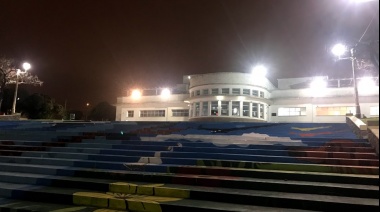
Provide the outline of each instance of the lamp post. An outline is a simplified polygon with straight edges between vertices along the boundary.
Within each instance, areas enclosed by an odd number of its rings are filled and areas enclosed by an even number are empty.
[[[14,96],[12,108],[12,113],[13,115],[16,111],[17,94],[18,90],[19,78],[19,74],[23,73],[20,69],[17,69],[16,78],[16,82]],[[28,63],[26,62],[24,63],[23,64],[23,69],[25,70],[24,73],[27,72],[31,67],[32,66]]]
[[[345,45],[341,44],[336,44],[331,50],[334,55],[338,56],[339,59],[349,59],[351,60],[352,70],[353,82],[354,92],[355,106],[356,110],[355,115],[357,118],[361,118],[361,111],[359,101],[358,88],[357,84],[356,71],[356,62],[355,47],[350,48],[350,56],[346,58],[342,58],[341,56],[342,56],[347,52],[347,48]]]

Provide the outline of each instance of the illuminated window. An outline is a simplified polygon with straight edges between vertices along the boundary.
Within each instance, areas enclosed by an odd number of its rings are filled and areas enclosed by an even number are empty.
[[[208,109],[209,111],[208,106],[208,102],[202,102],[202,110],[201,115],[204,116],[208,116]]]
[[[374,106],[370,107],[370,115],[373,116],[379,116],[379,106]]]
[[[172,112],[172,116],[175,117],[188,117],[189,115],[189,110],[187,109],[173,109]]]
[[[243,93],[242,91],[243,95],[250,95],[250,89],[243,89]]]
[[[165,117],[165,110],[141,110],[140,113],[140,117]]]
[[[258,90],[252,90],[252,95],[254,96],[258,96]]]
[[[218,116],[218,101],[212,101],[211,104],[211,115],[214,116]]]
[[[260,117],[258,118],[264,118],[264,104],[259,104],[260,110]]]
[[[193,116],[200,116],[200,104],[201,103],[198,102],[194,103],[194,105],[195,115]]]
[[[132,110],[133,111],[128,111],[127,113],[127,117],[134,117],[134,111]]]
[[[222,88],[222,94],[229,94],[229,88]]]
[[[240,116],[240,101],[232,101],[232,116]]]
[[[232,94],[236,95],[240,95],[240,89],[238,88],[232,88]]]
[[[243,102],[243,116],[245,116],[249,117],[249,102]]]
[[[306,116],[306,107],[293,107],[289,108],[287,107],[285,108],[278,108],[278,116]]]
[[[356,112],[356,111],[355,107],[339,106],[335,107],[317,107],[316,110],[316,115],[319,116],[345,116],[348,114],[355,114]]]
[[[221,115],[226,116],[230,115],[229,114],[229,101],[221,101]]]
[[[252,117],[254,117],[258,118],[258,103],[252,103]]]
[[[217,88],[213,88],[215,89],[211,89],[211,94],[215,95],[219,94],[219,89]]]

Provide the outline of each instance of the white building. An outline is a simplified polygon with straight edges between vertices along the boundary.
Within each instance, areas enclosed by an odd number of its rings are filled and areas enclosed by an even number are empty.
[[[160,95],[168,91],[162,88],[140,90],[140,94],[136,91],[130,91],[127,96],[117,98],[116,121],[224,121],[249,122],[345,122],[346,114],[356,114],[353,83],[351,79],[330,79],[326,77],[318,78],[313,77],[299,78],[278,79],[278,87],[274,86],[267,78],[255,76],[249,73],[226,72],[183,76],[183,83],[170,89],[172,94]],[[368,117],[379,117],[379,87],[378,78],[372,78],[374,86],[367,82],[364,87],[359,84],[362,79],[358,79],[359,102],[362,114]],[[311,83],[317,79],[324,82],[326,86],[320,85],[316,88],[310,88]]]

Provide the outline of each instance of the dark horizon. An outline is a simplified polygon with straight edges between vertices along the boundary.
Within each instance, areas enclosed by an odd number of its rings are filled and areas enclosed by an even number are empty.
[[[125,95],[127,88],[133,86],[148,87],[169,86],[181,83],[183,75],[225,71],[250,72],[250,68],[257,63],[266,65],[269,70],[268,78],[274,81],[279,78],[324,75],[331,77],[351,76],[350,61],[335,61],[329,50],[332,44],[339,42],[354,43],[359,40],[374,15],[378,14],[378,1],[355,4],[347,0],[320,0],[316,1],[296,0],[209,0],[205,1],[191,0],[150,0],[144,1],[132,0],[94,1],[90,0],[74,1],[50,1],[0,0],[0,56],[30,62],[32,66],[31,72],[44,81],[43,87],[21,86],[31,94],[35,92],[48,95],[63,105],[66,100],[68,109],[83,109],[88,101],[93,105],[102,101],[116,104],[116,98]],[[379,16],[376,17],[363,40],[368,40],[378,35]]]

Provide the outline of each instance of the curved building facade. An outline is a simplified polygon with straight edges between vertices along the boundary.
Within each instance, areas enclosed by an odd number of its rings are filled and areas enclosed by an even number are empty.
[[[141,96],[135,97],[131,89],[126,96],[117,98],[116,111],[116,121],[205,121],[258,122],[305,122],[310,123],[345,122],[347,114],[356,114],[356,108],[354,96],[353,78],[337,79],[330,79],[326,76],[322,77],[311,77],[278,79],[276,87],[266,78],[249,73],[231,72],[221,72],[217,73],[197,74],[183,76],[183,83],[169,88],[171,95],[162,95],[167,88],[140,89]],[[358,100],[360,104],[361,114],[367,117],[379,117],[379,77],[372,77],[373,85],[366,84],[358,89]],[[325,81],[325,87],[311,88],[311,83],[317,79]],[[364,79],[358,78],[359,85]]]
[[[247,73],[225,72],[220,72],[218,73],[213,73],[194,75],[189,76],[189,92],[190,96],[186,100],[189,104],[190,109],[189,116],[189,121],[211,121],[215,120],[226,121],[267,121],[268,117],[268,108],[271,102],[270,98],[272,90],[276,89],[265,77],[260,77]]]

